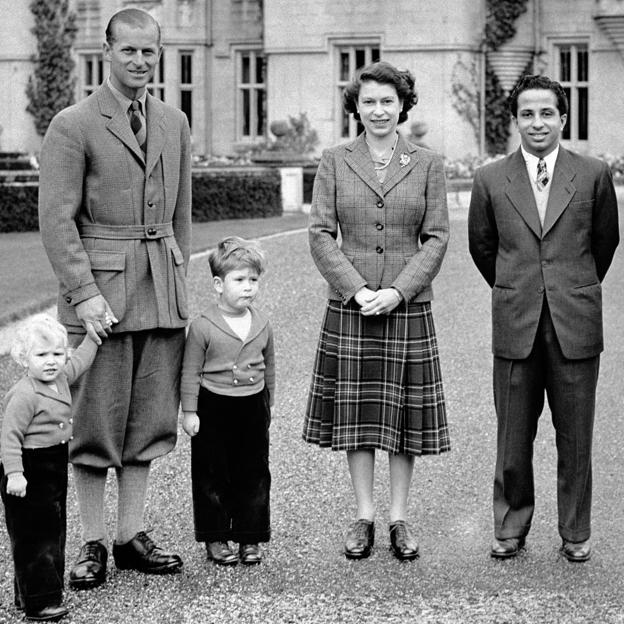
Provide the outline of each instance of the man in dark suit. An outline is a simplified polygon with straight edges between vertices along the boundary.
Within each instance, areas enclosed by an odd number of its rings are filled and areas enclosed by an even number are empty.
[[[555,428],[558,457],[557,495],[562,554],[570,561],[586,561],[590,556],[590,523],[592,484],[591,449],[599,359],[603,346],[601,285],[619,241],[617,204],[610,171],[604,162],[565,150],[559,143],[567,119],[568,103],[561,85],[543,76],[524,76],[509,97],[510,110],[521,138],[521,147],[515,153],[476,171],[468,217],[470,253],[478,269],[492,289],[492,320],[494,364],[494,398],[498,421],[497,454],[494,485],[495,540],[490,553],[495,558],[514,557],[524,545],[534,512],[533,445],[546,393]]]
[[[70,453],[83,531],[83,547],[70,575],[70,587],[91,588],[105,581],[108,550],[104,514],[104,494],[108,468],[115,468],[118,486],[117,536],[112,549],[116,567],[157,574],[179,571],[183,563],[178,555],[160,550],[143,529],[143,513],[151,461],[169,452],[176,443],[180,372],[188,314],[185,291],[185,273],[190,251],[191,203],[191,163],[189,126],[185,114],[151,96],[146,89],[161,55],[160,26],[146,11],[125,8],[114,15],[107,26],[103,57],[110,63],[110,77],[94,94],[59,113],[52,121],[42,145],[39,205],[41,232],[46,251],[59,281],[59,317],[76,343],[85,331],[102,343],[93,365],[73,389],[74,433]]]

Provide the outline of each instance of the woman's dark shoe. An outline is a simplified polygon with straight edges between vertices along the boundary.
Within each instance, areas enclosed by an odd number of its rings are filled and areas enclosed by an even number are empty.
[[[225,566],[238,564],[238,557],[230,548],[226,542],[206,542],[206,550],[208,559],[219,565],[223,565]]]
[[[345,556],[349,559],[362,559],[370,556],[374,542],[374,522],[363,519],[359,519],[350,527],[345,540],[344,549]]]
[[[412,534],[411,530],[405,521],[400,520],[389,524],[391,549],[395,557],[400,560],[412,560],[418,558],[419,554],[419,548]]]
[[[82,546],[77,560],[70,572],[69,579],[69,586],[73,589],[88,589],[96,587],[105,582],[106,578],[106,570],[108,554],[106,548],[102,542],[98,541],[89,541]]]
[[[240,544],[239,550],[239,554],[240,558],[242,564],[249,565],[261,564],[262,558],[262,554],[260,548],[258,544]]]
[[[68,614],[68,609],[61,605],[56,605],[54,606],[47,606],[35,611],[26,611],[26,619],[33,621],[56,621],[62,618]]]
[[[176,554],[167,552],[158,547],[144,531],[140,531],[133,539],[126,543],[113,545],[113,554],[116,567],[120,569],[132,569],[149,574],[167,574],[179,571],[183,564],[181,558]]]

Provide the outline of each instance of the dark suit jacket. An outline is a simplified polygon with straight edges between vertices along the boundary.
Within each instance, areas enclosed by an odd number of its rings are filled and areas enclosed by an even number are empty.
[[[442,158],[399,137],[393,158],[388,168],[384,185],[379,183],[363,133],[353,142],[324,150],[315,180],[310,219],[309,239],[312,256],[319,270],[329,284],[328,297],[348,302],[364,285],[373,290],[394,286],[406,301],[424,302],[432,299],[431,283],[440,268],[448,244],[449,229],[444,171]],[[336,242],[339,231],[342,238],[341,246]]]
[[[186,325],[188,315],[185,286],[185,270],[190,254],[191,210],[191,168],[190,135],[187,119],[183,113],[148,94],[146,102],[147,126],[147,152],[145,160],[130,127],[127,115],[105,83],[92,95],[59,113],[51,122],[42,146],[39,200],[40,227],[45,248],[60,284],[59,315],[62,324],[81,328],[73,306],[100,293],[105,297],[119,321],[113,328],[114,333],[157,328],[180,328]]]
[[[468,218],[470,252],[477,267],[492,289],[493,355],[511,359],[527,358],[532,348],[545,297],[563,353],[570,360],[597,356],[603,348],[601,285],[619,241],[617,202],[610,172],[606,164],[598,159],[582,156],[560,147],[556,163],[543,228],[540,223],[532,189],[521,150],[479,169],[475,175]]]

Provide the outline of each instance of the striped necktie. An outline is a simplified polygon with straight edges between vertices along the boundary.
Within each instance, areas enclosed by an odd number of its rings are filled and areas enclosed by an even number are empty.
[[[147,134],[145,120],[141,111],[141,104],[139,100],[133,100],[130,106],[130,125],[140,147],[144,154],[146,153],[146,148]]]
[[[543,190],[549,182],[549,175],[547,169],[546,163],[544,159],[539,159],[537,170],[537,185],[539,190]]]

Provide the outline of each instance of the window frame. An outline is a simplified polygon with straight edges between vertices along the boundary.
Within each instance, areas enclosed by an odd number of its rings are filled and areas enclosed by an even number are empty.
[[[192,129],[194,117],[193,111],[194,107],[194,101],[193,94],[196,86],[195,79],[196,57],[194,48],[183,48],[178,50],[178,68],[179,72],[178,81],[178,101],[179,107],[187,116],[190,128]],[[184,57],[190,57],[189,80],[185,81],[183,62]],[[187,111],[183,101],[187,94],[189,98],[190,110]]]
[[[79,81],[78,88],[78,100],[84,99],[93,93],[104,82],[105,78],[104,61],[102,50],[80,50],[78,53]],[[94,65],[93,74],[100,73],[96,80],[99,78],[99,82],[87,81],[87,73],[88,75],[87,64],[90,60]]]
[[[267,59],[262,47],[247,47],[235,49],[236,67],[236,117],[235,128],[236,140],[240,142],[254,143],[265,139],[267,135]],[[249,56],[249,82],[243,82],[243,58]],[[249,92],[248,103],[249,119],[245,120],[245,92]],[[257,80],[258,60],[262,60],[262,82]],[[262,93],[262,102],[258,102],[258,93]],[[261,119],[258,114],[259,106],[261,106]],[[245,134],[246,124],[250,132]]]

